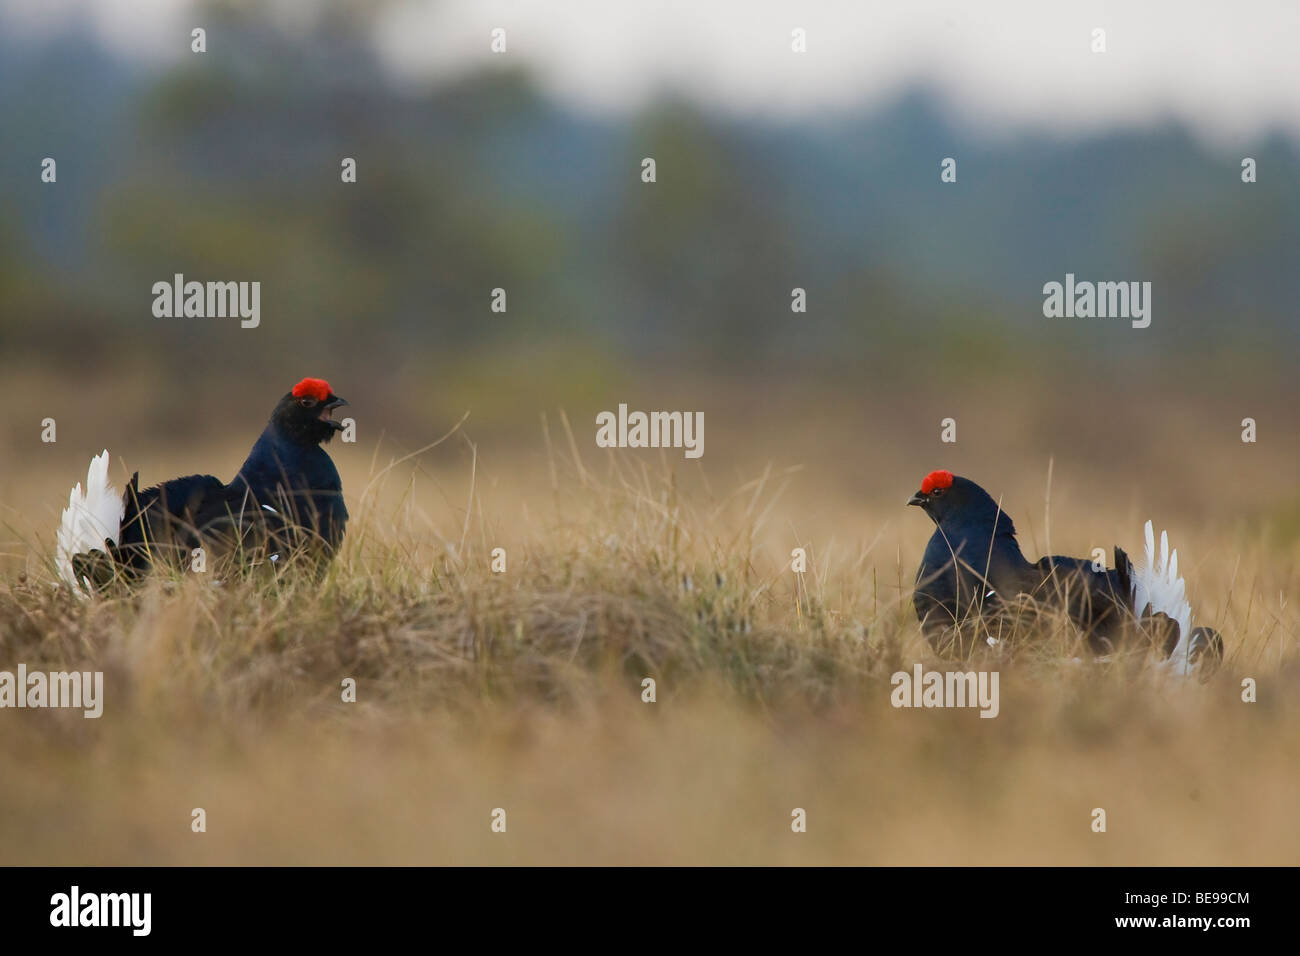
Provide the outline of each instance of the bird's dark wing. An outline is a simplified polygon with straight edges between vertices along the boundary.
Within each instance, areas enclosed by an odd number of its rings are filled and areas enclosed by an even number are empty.
[[[137,472],[132,478],[124,496],[125,513],[114,558],[121,566],[138,571],[145,569],[152,558],[183,558],[199,543],[199,530],[205,522],[205,517],[225,496],[225,484],[215,477],[208,475],[193,475],[181,477],[139,491]]]
[[[1117,569],[1096,570],[1090,560],[1057,555],[1041,558],[1035,566],[1041,578],[1032,594],[1037,600],[1061,606],[1088,637],[1095,650],[1100,653],[1112,649],[1122,629],[1131,617],[1128,608],[1130,566],[1125,558],[1122,571]]]

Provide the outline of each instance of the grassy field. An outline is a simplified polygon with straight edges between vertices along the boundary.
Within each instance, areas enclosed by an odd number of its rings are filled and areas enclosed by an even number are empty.
[[[0,479],[8,506],[0,601],[0,668],[104,670],[104,717],[92,721],[68,711],[0,711],[0,863],[139,864],[218,863],[1294,864],[1300,861],[1299,615],[1289,600],[1300,574],[1300,540],[1290,486],[1267,513],[1255,497],[1221,490],[1266,487],[1290,451],[1262,444],[1253,458],[1211,454],[1181,482],[1171,448],[1199,426],[1195,409],[1139,464],[1106,482],[1071,459],[1007,452],[1042,424],[970,450],[892,441],[886,417],[844,414],[819,421],[815,451],[804,426],[771,418],[766,446],[784,449],[783,461],[744,456],[710,410],[713,444],[701,463],[662,453],[595,450],[585,412],[474,438],[464,426],[431,450],[383,439],[332,448],[354,517],[343,552],[321,582],[288,575],[154,577],[140,591],[84,601],[56,589],[47,563],[58,509],[93,449],[60,447]],[[1172,684],[1152,674],[1072,663],[1078,639],[1056,616],[1042,615],[1031,638],[979,660],[1002,675],[1000,715],[890,707],[890,674],[918,662],[939,669],[911,612],[911,580],[931,525],[904,501],[926,470],[948,466],[1004,496],[1028,555],[1138,545],[1145,517],[1170,528],[1199,620],[1224,632],[1228,657],[1208,684]],[[246,446],[127,446],[120,453],[148,481],[200,467],[229,471]],[[790,550],[808,548],[808,573],[790,571]],[[1258,702],[1241,702],[1242,678],[1258,681]],[[807,833],[791,832],[793,808],[807,810]],[[1107,833],[1090,830],[1095,807],[1108,812]],[[506,573],[490,571],[492,549],[505,548]],[[194,807],[206,810],[207,832],[190,831]],[[491,832],[493,809],[506,810],[507,832]],[[356,679],[356,703],[341,700],[343,679]],[[644,678],[656,681],[656,701],[642,702]]]

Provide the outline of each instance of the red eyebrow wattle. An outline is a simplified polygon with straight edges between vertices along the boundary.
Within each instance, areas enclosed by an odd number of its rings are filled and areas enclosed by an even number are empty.
[[[292,395],[296,398],[311,397],[321,402],[326,401],[333,390],[325,380],[317,378],[305,378],[292,388]]]
[[[923,494],[930,494],[937,488],[946,489],[952,486],[954,480],[954,476],[951,472],[944,470],[936,470],[927,475],[923,480],[921,486],[921,490]]]

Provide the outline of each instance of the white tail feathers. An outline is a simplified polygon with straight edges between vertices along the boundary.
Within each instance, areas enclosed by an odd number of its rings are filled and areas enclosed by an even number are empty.
[[[1161,533],[1159,554],[1156,553],[1152,521],[1145,524],[1145,560],[1143,566],[1132,568],[1133,612],[1140,619],[1147,614],[1163,613],[1177,623],[1179,638],[1175,649],[1166,662],[1177,674],[1184,675],[1191,672],[1190,650],[1192,611],[1187,599],[1185,582],[1178,574],[1177,550],[1170,551],[1167,532]]]
[[[109,453],[105,449],[101,454],[93,458],[89,466],[84,493],[80,482],[70,493],[68,507],[63,511],[61,524],[57,534],[56,562],[59,576],[76,589],[79,585],[73,567],[72,559],[74,555],[96,549],[103,550],[106,538],[116,543],[124,513],[124,499],[108,479]]]

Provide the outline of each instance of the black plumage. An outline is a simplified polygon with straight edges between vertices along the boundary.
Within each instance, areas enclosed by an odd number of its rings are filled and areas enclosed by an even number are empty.
[[[212,546],[225,553],[240,550],[250,556],[258,552],[277,560],[295,551],[331,558],[342,542],[348,518],[337,468],[322,447],[344,426],[330,417],[333,410],[347,404],[321,379],[305,379],[282,397],[238,473],[228,484],[211,475],[187,475],[140,490],[136,473],[123,496],[124,514],[115,542],[107,542],[108,551],[73,556],[77,581],[85,577],[100,584],[116,570],[134,577],[158,561],[184,566],[195,548]]]
[[[989,622],[1023,594],[1044,605],[1064,610],[1084,635],[1093,654],[1109,654],[1138,633],[1146,637],[1167,659],[1180,640],[1178,624],[1164,613],[1132,608],[1134,567],[1122,548],[1114,548],[1114,569],[1097,569],[1091,560],[1055,555],[1030,563],[1020,550],[1013,522],[994,499],[974,481],[939,470],[928,475],[908,503],[922,508],[937,526],[925,549],[916,578],[913,602],[925,636],[938,652],[964,656],[971,651],[980,629],[964,626],[974,622]],[[1195,628],[1190,639],[1193,654],[1210,647],[1222,658],[1222,639],[1210,628]]]

